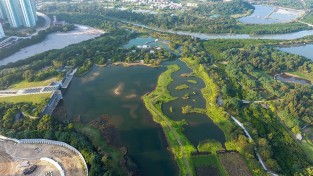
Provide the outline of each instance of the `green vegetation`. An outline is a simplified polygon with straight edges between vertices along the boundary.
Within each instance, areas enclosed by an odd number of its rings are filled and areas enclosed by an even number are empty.
[[[16,104],[14,103],[28,102],[32,103],[39,104],[43,102],[51,96],[51,94],[49,93],[44,93],[42,94],[38,94],[24,95],[18,96],[4,97],[0,97],[0,102],[12,103]]]
[[[218,125],[223,131],[227,140],[226,145],[227,150],[235,150],[239,151],[241,155],[243,155],[248,165],[251,172],[257,175],[263,175],[264,171],[261,169],[257,159],[254,158],[254,144],[246,138],[243,134],[236,130],[236,128],[229,118],[223,107],[219,107],[216,101],[220,93],[220,89],[213,79],[209,77],[203,66],[196,61],[191,59],[183,58],[182,60],[193,70],[195,74],[205,82],[206,87],[202,89],[203,96],[206,101],[206,114],[212,119],[214,123]]]
[[[186,80],[190,83],[197,84],[197,81],[195,80]]]
[[[206,155],[194,156],[193,155],[192,160],[195,166],[197,174],[201,175],[201,173],[204,174],[211,173],[215,173],[216,175],[227,176],[227,174],[220,161],[217,155],[216,154],[212,155],[214,154],[210,155]],[[215,168],[217,170],[214,172]],[[212,169],[213,166],[213,171]]]
[[[186,100],[189,99],[190,99],[190,95],[191,94],[187,93],[181,98]]]
[[[200,143],[199,144],[197,147],[198,151],[202,152],[206,152],[208,151],[214,154],[216,153],[216,151],[225,149],[223,148],[221,143],[217,141],[211,140],[206,140],[204,141],[203,141]]]
[[[252,175],[249,170],[241,156],[237,153],[232,152],[232,153],[219,154],[218,157],[220,161],[225,169],[227,171],[228,175],[235,175],[246,176],[250,176]],[[239,168],[241,169],[238,169]]]
[[[169,145],[169,147],[175,158],[180,170],[180,175],[195,175],[192,163],[191,157],[191,153],[196,150],[194,147],[182,133],[182,126],[186,123],[183,121],[173,121],[164,115],[161,108],[162,104],[170,101],[176,98],[172,97],[167,89],[167,87],[172,80],[171,75],[174,72],[178,71],[180,68],[176,65],[170,65],[166,71],[160,75],[158,80],[158,84],[155,90],[149,94],[144,96],[143,98],[146,108],[149,110],[153,117],[153,120],[161,125],[164,132]]]
[[[99,132],[91,128],[83,127],[78,124],[74,125],[71,123],[62,123],[47,115],[36,119],[29,118],[28,116],[33,116],[38,117],[46,103],[37,104],[25,102],[21,103],[10,103],[6,102],[4,103],[0,102],[0,134],[5,136],[22,139],[27,138],[41,138],[61,141],[65,142],[79,150],[82,154],[88,165],[89,175],[100,175],[105,174],[119,175],[125,171],[122,168],[122,164],[116,161],[119,155],[116,151],[109,154],[106,152],[111,152],[108,146],[104,144],[103,140],[98,140]],[[16,115],[21,113],[22,111],[23,115],[19,115],[18,119]]]
[[[302,5],[301,0],[276,0],[278,1],[274,1],[274,5],[286,7],[298,9],[303,9],[303,3]]]
[[[313,22],[313,12],[311,12],[305,16],[302,21],[306,22],[307,23],[312,24]]]
[[[248,12],[252,12],[253,7],[245,1],[237,0],[232,2],[218,3],[215,5],[201,6],[198,8],[192,10],[176,12],[169,10],[165,10],[156,14],[142,13],[134,13],[130,10],[126,10],[110,9],[103,5],[95,3],[93,4],[87,3],[78,5],[76,4],[51,4],[50,6],[46,6],[44,10],[49,13],[57,14],[62,20],[62,16],[80,15],[83,18],[75,18],[75,23],[85,21],[89,26],[99,22],[93,18],[115,21],[126,21],[134,23],[140,23],[153,28],[170,29],[180,31],[185,31],[205,33],[235,33],[259,35],[264,34],[277,34],[294,32],[311,28],[308,25],[296,22],[285,24],[257,25],[246,25],[238,22],[235,18],[232,18],[228,15],[233,15],[239,13],[247,14]],[[220,13],[219,17],[210,17],[217,14]],[[236,5],[236,9],[232,7]],[[91,19],[90,22],[86,19]],[[112,27],[112,24],[108,25]]]
[[[80,123],[75,123],[74,126],[77,131],[83,134],[88,137],[88,139],[92,142],[93,146],[100,147],[106,153],[102,156],[101,160],[105,163],[105,167],[110,168],[110,172],[106,174],[121,175],[122,175],[126,173],[126,168],[121,168],[121,166],[120,162],[124,160],[122,152],[117,149],[115,149],[108,145],[103,139],[100,133],[99,129],[96,128],[89,125],[84,125]]]
[[[205,109],[197,108],[193,107],[189,105],[185,105],[187,106],[182,107],[182,112],[183,114],[194,113],[205,114],[206,112],[206,110]]]
[[[181,84],[183,85],[180,85],[175,88],[176,90],[180,90],[189,89],[189,86],[185,84]]]
[[[90,70],[94,64],[106,64],[109,60],[112,62],[133,62],[143,60],[152,65],[158,65],[162,60],[175,58],[175,55],[163,49],[157,50],[151,55],[150,50],[140,50],[135,47],[127,49],[121,48],[121,46],[131,39],[138,36],[138,34],[119,29],[103,35],[93,40],[84,41],[84,42],[66,47],[64,49],[48,51],[31,57],[30,58],[13,63],[0,67],[4,70],[1,72],[0,83],[0,89],[6,89],[13,84],[24,82],[39,82],[52,77],[63,77],[65,73],[58,71],[61,68],[69,67],[74,68],[78,67],[77,75],[82,76]],[[138,51],[133,54],[132,50]]]
[[[247,2],[240,0],[234,0],[230,2],[222,2],[214,4],[210,4],[202,6],[197,7],[199,8],[193,9],[194,10],[196,14],[201,15],[208,17],[209,17],[214,14],[216,14],[226,16],[234,15],[239,14],[246,14],[247,12],[251,12],[250,13],[255,9],[254,6],[253,6]]]
[[[300,146],[292,137],[291,133],[295,134],[300,132],[300,126],[313,123],[308,117],[312,110],[308,105],[304,105],[303,101],[311,101],[310,92],[313,90],[307,86],[299,85],[286,84],[275,81],[269,73],[292,72],[296,72],[311,78],[311,69],[312,62],[299,56],[284,53],[264,44],[251,40],[251,44],[247,41],[234,44],[232,41],[227,42],[225,41],[223,46],[219,44],[215,44],[215,50],[222,51],[214,53],[214,58],[218,58],[217,61],[227,63],[223,64],[216,63],[217,67],[208,67],[206,71],[213,79],[205,79],[205,82],[213,82],[221,88],[212,92],[216,92],[215,97],[210,102],[214,102],[220,94],[223,95],[224,109],[237,117],[245,126],[251,134],[256,143],[249,147],[256,146],[260,154],[269,168],[278,173],[291,174],[298,173],[301,169],[305,169],[310,165],[306,156],[311,154],[307,151],[306,155],[302,149],[303,145]],[[261,99],[274,100],[269,102],[271,108],[269,109],[257,104],[252,104],[243,106],[241,101],[242,99],[255,100],[263,100]],[[249,155],[241,150],[242,147],[237,148],[238,144],[235,140],[226,144],[227,149],[236,149],[243,155],[248,162],[250,169],[252,164]],[[185,59],[191,65],[193,65],[195,72],[200,70],[195,61]],[[209,41],[204,45],[211,51],[213,41]],[[257,169],[252,169],[253,173],[257,173]],[[233,132],[225,134],[232,134]]]
[[[32,82],[25,81],[22,81],[18,83],[12,85],[7,89],[19,89],[23,88],[36,87],[47,86],[52,82],[57,81],[59,80],[55,77],[51,78],[45,80]]]

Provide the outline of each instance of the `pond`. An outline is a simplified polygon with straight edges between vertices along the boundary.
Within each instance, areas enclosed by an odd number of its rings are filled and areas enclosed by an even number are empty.
[[[285,47],[279,47],[278,49],[285,52],[293,54],[296,54],[307,58],[313,60],[313,44],[308,44],[306,45],[297,46]]]
[[[109,65],[103,68],[99,67],[94,67],[87,75],[82,78],[74,78],[64,97],[63,105],[69,119],[73,119],[79,115],[82,123],[87,124],[93,120],[97,119],[101,116],[108,116],[108,123],[114,127],[114,131],[111,144],[116,147],[126,146],[128,150],[128,155],[137,165],[140,171],[144,175],[154,176],[167,175],[178,175],[178,170],[175,162],[170,152],[167,148],[167,144],[161,127],[157,124],[153,122],[150,114],[146,109],[141,99],[144,94],[153,90],[156,85],[158,77],[166,68],[154,68],[143,66],[125,67]]]
[[[266,24],[281,23],[285,23],[290,22],[301,16],[301,15],[305,13],[304,11],[291,9],[284,8],[272,6],[260,5],[255,5],[255,9],[253,13],[249,16],[245,17],[239,19],[240,22],[247,24]]]
[[[278,75],[275,77],[278,81],[279,80],[283,82],[292,83],[296,83],[304,85],[311,85],[311,82],[307,80],[300,78],[296,77],[286,74],[280,74],[282,75]]]
[[[225,137],[223,131],[217,127],[209,117],[205,114],[197,114],[193,113],[189,114],[182,114],[182,107],[189,105],[196,108],[206,109],[206,102],[202,94],[201,89],[205,87],[204,81],[197,77],[182,77],[181,74],[187,74],[193,71],[183,62],[179,60],[175,60],[166,64],[176,64],[180,66],[180,70],[172,74],[173,82],[167,87],[173,97],[178,97],[176,100],[166,103],[162,106],[162,110],[164,114],[173,120],[179,121],[185,119],[188,125],[184,126],[184,130],[183,132],[185,135],[196,148],[199,143],[208,139],[217,141],[224,145],[225,141]],[[184,84],[189,86],[189,89],[179,90],[174,89],[178,86]],[[187,93],[190,95],[188,100],[181,98]]]

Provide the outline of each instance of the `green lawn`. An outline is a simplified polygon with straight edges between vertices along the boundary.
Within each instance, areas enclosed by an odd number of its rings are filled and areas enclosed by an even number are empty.
[[[303,18],[303,21],[308,23],[313,24],[313,12],[310,13]]]
[[[195,167],[204,167],[206,166],[213,167],[218,170],[219,175],[223,176],[227,176],[227,174],[218,157],[216,154],[210,154],[212,155],[208,155],[194,156],[192,158],[192,162],[193,162]]]
[[[9,87],[9,89],[18,89],[32,87],[37,87],[46,86],[50,84],[51,82],[59,80],[55,77],[45,80],[36,82],[30,82],[24,81],[14,84]]]
[[[45,93],[43,94],[24,95],[19,96],[5,97],[0,97],[0,102],[16,103],[25,102],[30,102],[38,104],[42,103],[45,99],[50,97],[51,95],[51,93]]]
[[[304,150],[307,155],[308,159],[313,163],[313,144],[308,142],[309,141],[304,140],[301,142],[301,146],[303,150]]]

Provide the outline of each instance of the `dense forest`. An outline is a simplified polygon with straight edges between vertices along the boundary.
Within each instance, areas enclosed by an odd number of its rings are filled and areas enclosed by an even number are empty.
[[[247,45],[243,47],[226,49],[220,56],[220,60],[216,63],[219,67],[208,67],[208,72],[216,81],[220,87],[220,92],[223,98],[223,108],[240,119],[252,134],[259,152],[263,159],[265,159],[266,165],[276,172],[291,175],[309,167],[310,164],[303,150],[288,131],[290,130],[293,134],[301,133],[300,127],[305,124],[312,124],[312,108],[309,103],[312,98],[313,88],[305,85],[298,85],[282,83],[273,79],[272,73],[278,73],[288,71],[298,71],[312,78],[311,71],[312,61],[306,59],[298,56],[281,52],[269,46],[255,46]],[[243,104],[241,100],[246,99],[254,101],[261,100],[269,101],[269,105],[259,104]],[[286,131],[285,127],[290,129]],[[228,48],[224,45],[223,47]]]
[[[46,13],[53,14],[57,14],[60,19],[64,20],[70,15],[83,15],[84,18],[76,19],[76,22],[82,21],[87,22],[86,18],[91,19],[91,17],[104,18],[112,20],[120,20],[143,24],[152,27],[157,28],[196,32],[205,33],[241,33],[258,35],[265,34],[274,34],[295,32],[302,30],[309,29],[310,27],[304,24],[295,22],[286,24],[256,25],[245,25],[238,22],[237,20],[226,15],[212,16],[214,17],[208,16],[205,5],[194,11],[182,11],[178,13],[169,12],[165,12],[154,14],[133,13],[131,10],[127,10],[109,9],[98,4],[83,4],[79,5],[63,4],[55,4],[53,5],[46,6],[42,9]],[[217,5],[216,8],[221,8],[223,13],[228,14],[236,13],[238,11],[227,11],[224,9],[231,9],[226,5]],[[242,9],[252,9],[240,1]],[[92,19],[89,25],[95,23]]]

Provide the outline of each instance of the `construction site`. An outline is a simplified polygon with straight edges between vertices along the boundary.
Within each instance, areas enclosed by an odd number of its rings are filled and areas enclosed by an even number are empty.
[[[86,163],[79,151],[67,144],[62,142],[42,139],[22,139],[20,140],[7,138],[3,136],[0,136],[0,166],[1,164],[0,175],[3,176],[18,176],[22,175],[37,176],[39,175],[44,176],[88,176],[88,171]]]

